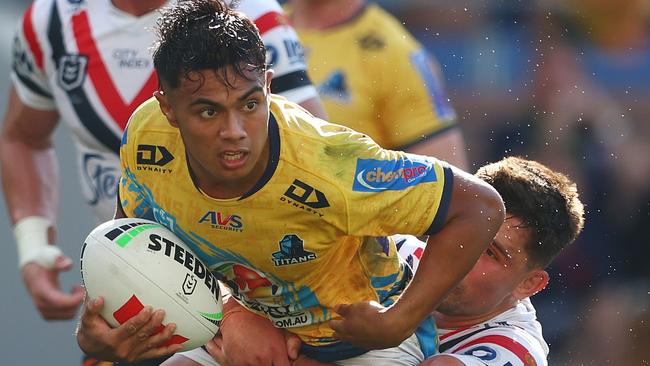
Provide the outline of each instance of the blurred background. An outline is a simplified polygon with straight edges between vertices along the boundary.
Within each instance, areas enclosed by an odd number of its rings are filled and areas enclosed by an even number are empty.
[[[459,117],[473,169],[507,155],[519,155],[542,162],[565,173],[577,182],[588,211],[585,232],[552,264],[550,287],[533,298],[551,351],[549,365],[650,365],[650,234],[650,143],[650,0],[542,0],[536,1],[444,0],[377,1],[398,17],[440,62],[447,85],[447,91]],[[0,260],[1,295],[0,306],[0,337],[1,365],[79,365],[80,353],[73,336],[75,321],[50,323],[42,321],[23,287],[16,263],[16,251],[3,201],[0,197],[0,240],[3,250]],[[81,243],[95,224],[80,199],[72,148],[64,126],[55,135],[62,176],[58,243],[69,256],[77,258]],[[1,0],[0,13],[0,74],[9,75],[12,35],[29,0]],[[9,77],[0,80],[0,114],[4,114]],[[78,266],[62,278],[64,289],[79,281]]]

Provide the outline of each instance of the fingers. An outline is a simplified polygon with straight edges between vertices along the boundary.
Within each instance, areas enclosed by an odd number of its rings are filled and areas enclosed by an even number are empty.
[[[148,321],[139,329],[135,335],[138,339],[142,341],[146,340],[154,334],[159,333],[164,333],[165,329],[162,328],[161,325],[164,318],[165,314],[163,310],[155,310]]]
[[[298,358],[300,349],[302,343],[299,337],[289,332],[285,332],[285,339],[287,347],[287,354],[290,360],[294,361]]]
[[[59,272],[62,271],[66,271],[70,270],[73,266],[73,262],[69,257],[62,255],[61,255],[56,258],[53,271],[54,270]]]
[[[31,295],[35,305],[43,317],[48,320],[59,319],[69,319],[74,317],[78,309],[84,298],[84,290],[79,286],[75,286],[70,294],[60,291],[58,283],[57,270],[48,270],[36,264],[30,263],[23,268],[23,276],[27,287]]]
[[[222,366],[227,366],[228,362],[226,357],[223,351],[223,341],[221,337],[215,337],[208,342],[205,346],[209,354]]]
[[[117,329],[117,336],[123,339],[130,337],[134,335],[144,326],[145,326],[152,316],[154,310],[149,306],[145,306],[139,313],[128,320],[121,325]]]
[[[348,312],[349,312],[350,304],[339,304],[335,306],[335,312],[339,314],[340,316],[345,317]]]

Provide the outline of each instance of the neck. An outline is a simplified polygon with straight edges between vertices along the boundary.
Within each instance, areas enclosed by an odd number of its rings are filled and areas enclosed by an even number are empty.
[[[349,20],[364,6],[366,0],[295,0],[291,1],[292,11],[292,23],[296,28],[321,30],[333,27]]]
[[[136,16],[141,16],[146,14],[164,5],[168,0],[111,0],[114,6],[118,9],[129,14]]]
[[[444,314],[438,311],[434,311],[433,315],[436,321],[438,328],[445,329],[458,329],[471,327],[483,323],[508,310],[516,306],[520,302],[517,300],[504,302],[490,311],[480,314],[472,314],[468,315],[462,314]]]

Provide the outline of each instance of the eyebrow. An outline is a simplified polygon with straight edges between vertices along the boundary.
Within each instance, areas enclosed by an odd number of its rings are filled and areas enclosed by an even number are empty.
[[[505,259],[510,260],[511,260],[512,256],[512,255],[508,253],[504,246],[495,239],[494,239],[492,243],[495,249],[500,252]]]
[[[223,108],[223,105],[210,99],[206,98],[198,98],[190,103],[190,106],[198,105],[202,104],[204,105],[208,105],[220,108]],[[254,86],[249,90],[241,96],[237,98],[237,101],[242,101],[246,99],[252,95],[258,92],[263,92],[264,89],[260,86]]]

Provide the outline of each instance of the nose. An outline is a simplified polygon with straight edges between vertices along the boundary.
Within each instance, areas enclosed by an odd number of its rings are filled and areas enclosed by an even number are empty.
[[[222,123],[220,127],[219,133],[219,137],[225,140],[229,140],[236,141],[246,138],[246,132],[244,128],[244,120],[240,119],[238,115],[234,113],[229,113],[226,119]]]

